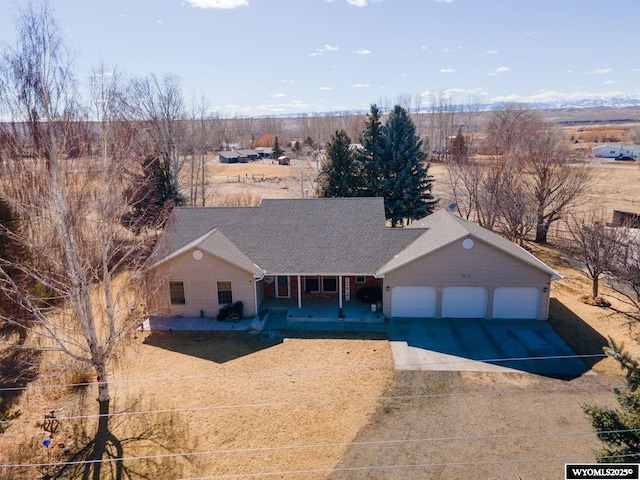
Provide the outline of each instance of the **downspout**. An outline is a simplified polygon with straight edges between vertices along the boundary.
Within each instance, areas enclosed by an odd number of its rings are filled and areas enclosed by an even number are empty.
[[[263,280],[264,277],[267,271],[263,270],[258,274],[253,275],[254,279],[253,284],[254,282],[254,304],[255,312],[256,318],[259,314],[258,309],[258,301],[257,282]]]
[[[301,299],[301,277],[299,274],[297,277],[297,281],[298,287],[297,292],[298,308],[302,308]]]
[[[342,294],[343,296],[342,278],[343,278],[342,275],[339,275],[339,308],[342,309],[343,307],[343,301]]]

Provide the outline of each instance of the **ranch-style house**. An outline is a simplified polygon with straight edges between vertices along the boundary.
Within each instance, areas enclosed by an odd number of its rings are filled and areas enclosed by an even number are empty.
[[[215,317],[225,305],[242,302],[244,317],[253,317],[281,302],[294,311],[318,300],[329,306],[336,320],[343,317],[347,306],[359,302],[360,290],[379,292],[381,296],[370,308],[378,310],[379,318],[403,317],[428,318],[548,319],[550,282],[560,277],[550,267],[516,244],[446,210],[438,211],[403,228],[391,228],[386,225],[383,198],[326,198],[320,199],[269,199],[254,207],[180,207],[174,209],[158,242],[147,276],[150,314],[169,317]]]

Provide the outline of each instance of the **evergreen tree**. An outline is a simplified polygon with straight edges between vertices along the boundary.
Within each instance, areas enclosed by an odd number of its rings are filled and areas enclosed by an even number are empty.
[[[364,194],[368,196],[383,196],[381,181],[379,174],[382,169],[381,164],[380,145],[382,133],[382,124],[380,118],[380,112],[376,104],[372,104],[370,112],[367,116],[367,120],[364,130],[359,136],[359,140],[363,148],[357,151],[357,155],[360,162],[363,166],[364,184],[366,185]]]
[[[271,158],[274,159],[278,159],[284,152],[280,146],[279,147],[279,143],[277,135],[274,138],[274,142],[272,147],[272,151]]]
[[[344,130],[339,130],[334,133],[325,148],[327,158],[323,166],[319,177],[318,184],[319,196],[324,197],[350,197],[357,196],[363,188],[363,179],[361,166],[354,151],[351,147],[351,139]]]
[[[422,141],[416,133],[415,126],[406,110],[400,106],[395,106],[381,130],[379,162],[374,162],[375,175],[380,181],[382,195],[385,200],[385,211],[387,219],[391,220],[392,227],[402,224],[405,218],[410,222],[428,215],[433,211],[437,202],[431,193],[433,177],[428,174],[428,166],[424,164],[427,155],[422,151]]]
[[[158,228],[162,227],[173,207],[183,204],[182,198],[174,189],[169,163],[165,156],[153,155],[145,158],[142,163],[142,174],[135,174],[131,184],[125,193],[130,209],[122,219],[122,223],[129,228],[137,235],[145,228]]]
[[[468,157],[468,153],[465,136],[464,135],[461,126],[458,130],[457,134],[453,141],[451,145],[451,155],[453,160],[458,163],[461,163],[466,161]]]
[[[618,345],[609,338],[609,347],[604,349],[607,355],[618,361],[622,369],[626,371],[627,388],[613,388],[619,408],[612,408],[593,405],[586,405],[582,406],[597,434],[599,440],[606,445],[594,452],[599,463],[640,463],[640,406],[640,393],[636,391],[640,384],[640,363],[626,352],[622,345]]]

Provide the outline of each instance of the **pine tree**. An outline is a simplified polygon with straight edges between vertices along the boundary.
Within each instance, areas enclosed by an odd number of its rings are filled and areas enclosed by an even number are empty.
[[[168,160],[163,156],[153,155],[145,158],[142,163],[142,174],[135,174],[129,187],[125,193],[130,209],[122,219],[122,223],[133,231],[137,235],[145,228],[158,228],[162,227],[173,207],[183,205],[183,200],[175,190],[173,185]]]
[[[640,384],[640,363],[625,351],[622,345],[618,345],[609,338],[609,347],[604,349],[607,355],[618,361],[622,369],[626,371],[627,388],[613,388],[619,408],[612,408],[593,405],[586,405],[582,406],[597,434],[599,440],[603,442],[605,446],[595,451],[597,461],[601,463],[640,463],[640,393],[636,391]]]
[[[433,177],[428,174],[428,166],[424,164],[427,155],[422,151],[422,141],[416,133],[415,126],[405,109],[400,106],[395,106],[381,130],[379,162],[374,162],[375,175],[380,181],[382,195],[385,200],[385,211],[387,219],[391,220],[392,227],[401,225],[405,218],[409,222],[431,214],[437,203],[431,192],[432,188]]]
[[[277,135],[274,138],[274,142],[272,147],[272,151],[271,158],[274,159],[278,159],[284,152],[280,146],[279,145],[279,141]]]
[[[351,139],[344,130],[339,130],[334,133],[325,147],[327,159],[322,168],[319,178],[318,185],[319,195],[322,197],[351,197],[359,195],[363,188],[363,179],[361,166],[351,146]]]
[[[461,163],[466,161],[468,156],[468,152],[466,142],[466,140],[461,127],[458,130],[457,134],[453,141],[451,145],[451,155],[453,160],[457,163]]]
[[[380,118],[380,111],[376,105],[372,103],[370,112],[367,116],[367,120],[364,130],[359,136],[359,140],[363,148],[357,151],[358,158],[363,167],[364,183],[366,186],[364,194],[370,196],[383,196],[381,181],[379,173],[382,169],[380,164],[381,160],[380,149],[381,148],[382,124]]]

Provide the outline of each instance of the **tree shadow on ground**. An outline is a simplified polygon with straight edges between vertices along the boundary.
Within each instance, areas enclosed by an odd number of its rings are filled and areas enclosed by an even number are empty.
[[[106,478],[114,480],[137,479],[177,478],[182,475],[182,456],[178,453],[185,450],[184,439],[189,437],[176,412],[162,412],[152,414],[138,415],[109,416],[101,413],[96,423],[85,419],[74,427],[74,435],[77,440],[78,447],[65,458],[51,463],[42,475],[42,479],[69,479],[98,480]],[[124,408],[125,413],[148,410],[139,399],[127,403]],[[149,457],[141,455],[149,446],[162,451],[162,455]]]
[[[555,332],[569,345],[576,355],[581,355],[584,363],[590,368],[592,368],[604,359],[603,348],[608,345],[608,340],[595,330],[578,315],[561,302],[555,298],[551,298],[549,309],[549,323]]]
[[[267,333],[227,332],[217,331],[213,332],[173,331],[153,331],[144,339],[143,344],[153,346],[167,350],[208,360],[220,364],[258,352],[282,342],[282,337]],[[224,348],[220,348],[223,341]]]
[[[0,395],[0,413],[7,411],[15,405],[26,386],[37,377],[39,364],[41,356],[41,352],[35,349],[25,347],[27,333],[25,329],[14,326],[6,326],[0,330],[0,339],[8,343],[0,349],[0,387],[3,391]]]
[[[221,364],[256,353],[282,343],[284,338],[315,339],[370,339],[374,340],[387,339],[386,334],[371,332],[317,330],[313,331],[302,329],[281,329],[277,330],[225,332],[221,331],[207,332],[209,331],[197,332],[156,331],[150,333],[143,342],[144,344],[200,358]]]

